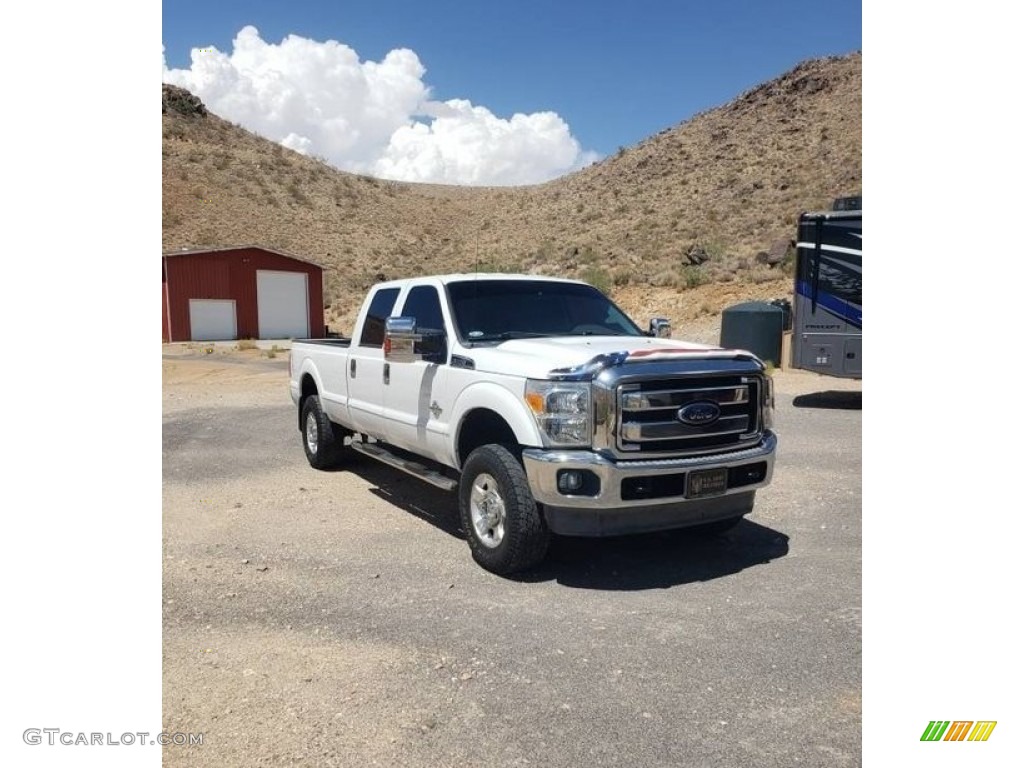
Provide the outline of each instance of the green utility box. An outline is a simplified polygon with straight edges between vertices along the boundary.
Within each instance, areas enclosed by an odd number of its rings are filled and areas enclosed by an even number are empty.
[[[785,314],[784,309],[766,302],[751,301],[735,305],[724,310],[722,314],[720,345],[725,348],[746,350],[755,354],[763,361],[781,368],[781,351]]]

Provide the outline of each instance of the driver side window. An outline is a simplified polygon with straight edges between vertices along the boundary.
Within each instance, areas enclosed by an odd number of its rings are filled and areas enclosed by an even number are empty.
[[[412,317],[416,319],[416,330],[432,330],[446,333],[445,325],[438,290],[432,286],[417,286],[412,289],[406,299],[400,315],[406,317]],[[447,361],[447,345],[446,340],[437,356],[441,360]]]

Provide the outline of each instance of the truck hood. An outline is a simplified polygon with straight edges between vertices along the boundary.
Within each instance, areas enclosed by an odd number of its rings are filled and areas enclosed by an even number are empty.
[[[464,351],[463,355],[474,360],[476,370],[532,378],[546,378],[553,369],[570,368],[581,365],[600,355],[624,352],[633,357],[650,359],[712,357],[735,354],[719,347],[680,340],[644,337],[602,336],[573,336],[512,340],[493,346],[472,348]]]

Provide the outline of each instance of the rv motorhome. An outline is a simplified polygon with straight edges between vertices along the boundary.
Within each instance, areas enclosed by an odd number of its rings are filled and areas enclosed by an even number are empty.
[[[836,199],[832,211],[800,214],[798,227],[793,312],[792,366],[833,376],[861,379],[862,370],[862,198],[858,196]]]

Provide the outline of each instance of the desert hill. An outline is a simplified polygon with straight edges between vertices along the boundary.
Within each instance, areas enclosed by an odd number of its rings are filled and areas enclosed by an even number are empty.
[[[327,264],[328,323],[345,331],[366,288],[378,278],[441,272],[484,270],[534,272],[584,278],[608,290],[639,322],[658,312],[670,314],[678,327],[697,326],[737,300],[784,296],[790,281],[776,261],[793,233],[799,211],[826,208],[834,197],[861,192],[861,53],[804,62],[780,77],[576,173],[540,185],[514,188],[473,188],[391,182],[346,173],[275,144],[209,113],[197,98],[177,87],[163,85],[163,249],[258,242]]]

